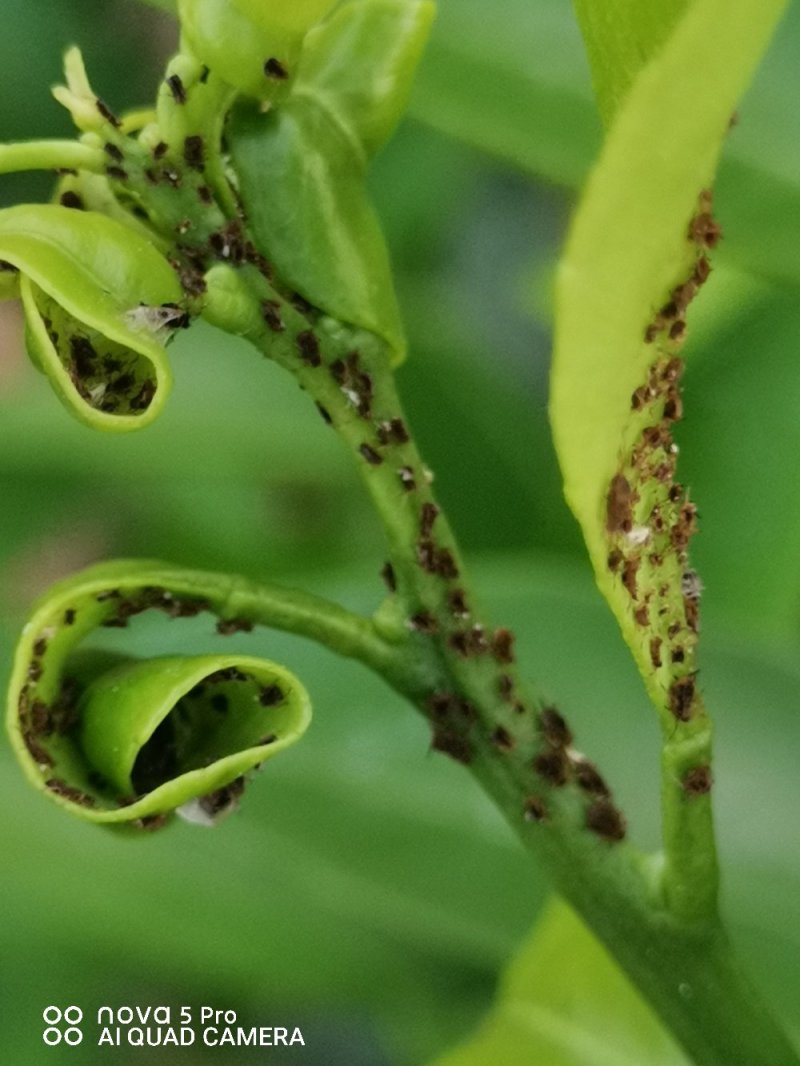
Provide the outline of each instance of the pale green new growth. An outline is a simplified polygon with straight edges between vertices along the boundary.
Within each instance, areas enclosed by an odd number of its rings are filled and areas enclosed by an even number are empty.
[[[488,1062],[508,1066],[529,1066],[533,1062],[556,1066],[617,1066],[640,1063],[649,1066],[686,1066],[689,1062],[610,956],[570,908],[560,901],[552,901],[544,910],[535,929],[504,974],[493,1009],[472,1039],[436,1062],[435,1066],[485,1066]]]

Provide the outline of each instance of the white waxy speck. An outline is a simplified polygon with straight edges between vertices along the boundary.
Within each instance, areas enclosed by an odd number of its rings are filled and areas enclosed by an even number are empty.
[[[646,526],[634,526],[631,530],[625,533],[625,539],[630,546],[641,546],[645,544],[650,540],[651,534],[651,530]]]

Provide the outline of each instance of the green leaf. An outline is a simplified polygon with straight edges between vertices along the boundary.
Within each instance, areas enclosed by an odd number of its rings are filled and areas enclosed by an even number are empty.
[[[464,1045],[437,1060],[437,1066],[482,1066],[490,1062],[499,1066],[527,1066],[534,1062],[555,1066],[618,1066],[622,1063],[646,1063],[650,1066],[688,1066],[688,1061],[606,951],[566,904],[554,900],[545,910],[531,938],[503,975],[496,1004],[477,1034]]]
[[[266,5],[260,0],[177,0],[182,30],[193,53],[241,93],[261,99],[273,98],[284,90],[294,74],[304,35],[334,4],[336,0],[287,0]]]
[[[365,185],[367,160],[391,133],[404,108],[413,75],[432,21],[433,5],[428,2],[410,3],[398,0],[346,4],[330,20],[308,34],[293,92],[283,105],[265,113],[259,106],[243,104],[233,112],[228,141],[248,219],[260,247],[273,259],[282,278],[316,306],[340,320],[376,333],[386,341],[397,363],[405,356],[405,343],[385,241]],[[271,194],[262,195],[266,183]]]
[[[601,4],[590,0],[573,0],[577,16],[582,29],[593,75],[593,84],[600,111],[606,126],[610,124],[612,117],[625,97],[639,71],[664,43],[673,27],[687,7],[688,0],[648,0],[647,4],[634,0],[605,0]]]
[[[145,238],[118,222],[92,212],[82,212],[55,205],[25,205],[0,211],[0,257],[20,272],[20,289],[26,318],[28,350],[36,366],[46,374],[60,399],[75,416],[92,427],[124,431],[139,428],[153,420],[163,407],[172,381],[163,341],[171,332],[171,326],[184,318],[176,303],[183,297],[177,278],[168,263]]]
[[[159,563],[123,561],[99,565],[57,584],[41,601],[24,630],[16,652],[8,700],[8,725],[14,748],[29,781],[72,813],[94,822],[150,828],[177,809],[191,820],[212,824],[218,815],[230,812],[244,788],[246,774],[299,739],[310,721],[310,704],[305,690],[289,672],[276,664],[248,656],[220,654],[196,657],[158,657],[140,663],[84,653],[77,646],[98,627],[126,627],[130,618],[149,610],[160,610],[175,618],[192,617],[208,609],[221,616],[220,632],[252,628],[251,619],[230,616],[233,580],[171,568]]]
[[[615,120],[574,221],[558,277],[555,350],[550,411],[568,501],[582,527],[600,589],[610,602],[654,701],[667,720],[686,711],[672,685],[690,670],[696,627],[694,593],[680,587],[694,518],[673,478],[675,457],[668,426],[679,414],[677,339],[671,333],[676,318],[660,315],[676,286],[690,285],[678,298],[683,307],[702,279],[687,231],[700,191],[710,182],[731,112],[746,85],[784,6],[782,2],[697,0],[653,61],[643,69]],[[682,656],[677,670],[670,661],[679,650]],[[692,234],[707,216],[700,211]]]
[[[319,107],[331,115],[354,144],[359,145],[368,159],[388,140],[406,109],[415,73],[428,37],[435,13],[435,4],[429,0],[359,0],[342,6],[327,20],[311,30],[306,37],[295,92],[311,95]]]

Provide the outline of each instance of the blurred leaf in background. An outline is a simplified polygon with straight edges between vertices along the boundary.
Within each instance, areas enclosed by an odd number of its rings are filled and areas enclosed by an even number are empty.
[[[41,1061],[41,1011],[47,1004],[205,1003],[234,1008],[246,1024],[301,1024],[309,1046],[290,1053],[308,1064],[390,1066],[424,1062],[468,1034],[492,1001],[495,977],[531,924],[546,889],[495,813],[458,767],[427,753],[427,730],[394,695],[358,668],[284,636],[253,634],[225,646],[283,661],[308,684],[317,713],[307,741],[256,781],[241,812],[213,834],[183,826],[133,842],[71,821],[30,793],[4,748],[1,757],[3,877],[0,957],[13,960],[13,979],[0,982],[0,1042],[22,1066]],[[399,382],[441,496],[468,551],[491,616],[518,628],[521,663],[570,715],[581,747],[601,762],[642,845],[655,846],[658,820],[652,786],[659,744],[636,673],[591,582],[577,531],[563,501],[546,418],[549,346],[548,287],[573,198],[601,140],[578,30],[563,0],[507,0],[501,19],[490,0],[440,0],[440,14],[409,118],[379,158],[371,183],[393,254],[412,350]],[[706,298],[694,309],[680,465],[703,517],[695,558],[706,585],[702,680],[718,723],[717,795],[727,911],[745,962],[783,1017],[797,1028],[799,851],[788,822],[796,803],[800,518],[794,469],[798,446],[798,173],[797,54],[800,18],[794,5],[732,130],[717,200],[726,236]],[[381,537],[338,446],[305,397],[273,367],[210,329],[194,328],[171,348],[177,382],[163,419],[144,434],[111,439],[73,424],[20,354],[18,322],[5,304],[0,359],[0,605],[5,663],[31,597],[57,575],[101,556],[137,554],[263,576],[327,593],[368,612],[380,602]],[[16,4],[3,1],[1,139],[67,133],[66,118],[49,96],[65,44],[80,43],[99,91],[117,111],[150,100],[176,35],[168,16],[132,1]],[[127,634],[142,652],[218,649],[208,623],[141,620]],[[21,176],[0,181],[1,203],[49,196],[48,178]],[[69,1048],[70,1063],[99,1063],[101,1052]],[[197,1047],[184,1060],[207,1061]]]

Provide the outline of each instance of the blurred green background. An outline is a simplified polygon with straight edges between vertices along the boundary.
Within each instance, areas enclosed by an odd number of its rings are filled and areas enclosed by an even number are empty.
[[[0,754],[2,889],[0,909],[0,1047],[14,1064],[43,1062],[41,1011],[48,1005],[204,1004],[236,1010],[243,1025],[302,1025],[306,1050],[148,1051],[148,1062],[282,1059],[329,1066],[418,1064],[470,1030],[490,1002],[497,974],[531,924],[547,889],[491,807],[459,767],[429,753],[425,725],[365,671],[288,637],[264,634],[232,638],[227,645],[286,661],[309,685],[317,714],[307,740],[264,772],[237,815],[214,833],[182,825],[133,842],[73,821],[29,791],[5,747]],[[504,0],[501,18],[494,0],[440,0],[440,14],[408,119],[375,165],[373,187],[391,244],[413,352],[399,379],[410,416],[491,617],[518,629],[521,660],[534,681],[568,712],[582,748],[596,757],[615,787],[638,843],[655,843],[657,735],[640,683],[591,579],[575,525],[562,502],[546,417],[551,276],[578,187],[601,141],[580,41],[566,0]],[[680,469],[702,512],[694,559],[705,583],[702,681],[718,725],[717,790],[726,913],[746,964],[786,1022],[800,1028],[800,835],[798,829],[800,554],[800,299],[800,112],[797,108],[800,11],[794,2],[731,135],[718,187],[718,210],[726,236],[706,293],[692,314]],[[249,351],[208,329],[195,328],[173,345],[176,391],[161,422],[141,436],[99,436],[72,422],[23,357],[15,307],[0,304],[0,629],[3,677],[30,599],[57,576],[99,558],[130,554],[247,573],[304,586],[369,612],[380,602],[381,533],[361,497],[346,457],[293,384]],[[80,43],[96,89],[117,111],[149,100],[177,37],[170,18],[131,0],[37,0],[25,5],[2,0],[0,140],[70,134],[66,116],[49,96],[65,44]],[[218,649],[210,621],[154,622],[144,617],[124,637],[143,653]],[[144,1051],[48,1048],[48,1063],[131,1062]],[[2,178],[0,204],[49,197],[47,175]]]

